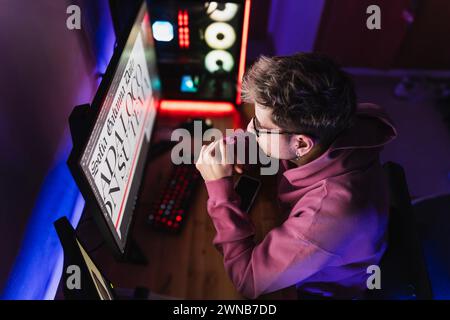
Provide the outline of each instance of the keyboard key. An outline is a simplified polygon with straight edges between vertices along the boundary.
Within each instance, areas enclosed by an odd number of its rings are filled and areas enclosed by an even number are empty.
[[[178,232],[181,228],[185,220],[184,219],[188,212],[189,206],[192,202],[192,198],[194,194],[194,190],[196,186],[201,179],[201,177],[194,165],[176,165],[173,169],[170,177],[159,199],[155,201],[147,220],[150,225],[160,230],[171,232]]]

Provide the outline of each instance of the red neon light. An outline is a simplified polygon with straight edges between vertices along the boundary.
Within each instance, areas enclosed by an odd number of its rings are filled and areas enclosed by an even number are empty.
[[[179,44],[180,48],[189,48],[190,44],[189,37],[189,32],[190,32],[188,24],[189,22],[189,18],[187,10],[179,10],[178,13],[178,23],[179,29],[178,27],[179,39]]]
[[[251,0],[246,0],[245,5],[244,12],[244,16],[242,36],[240,59],[238,74],[237,93],[236,102],[237,106],[241,104],[241,93],[242,81],[245,69],[246,61],[246,54],[248,38],[248,34],[250,15]]]
[[[188,23],[188,19],[189,21],[187,10],[184,12],[183,19],[184,17],[184,25],[186,25],[187,27]]]
[[[195,112],[207,114],[225,114],[230,113],[235,111],[234,104],[227,102],[201,101],[175,100],[162,100],[160,106],[160,112],[168,111],[178,113],[189,112]]]

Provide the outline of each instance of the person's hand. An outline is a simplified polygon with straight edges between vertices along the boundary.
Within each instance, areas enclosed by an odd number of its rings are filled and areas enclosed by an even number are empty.
[[[232,175],[233,165],[226,163],[225,143],[221,138],[220,140],[203,146],[200,152],[196,167],[199,171],[205,181],[209,181],[216,180]]]

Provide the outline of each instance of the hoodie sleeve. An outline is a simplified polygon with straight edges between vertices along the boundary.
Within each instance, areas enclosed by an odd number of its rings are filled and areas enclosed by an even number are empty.
[[[255,244],[253,238],[255,234],[254,227],[248,215],[239,209],[239,196],[234,192],[232,177],[205,182],[209,194],[208,211],[217,232],[213,243],[223,256],[225,269],[238,291],[246,297],[255,298],[262,294],[272,292],[295,284],[305,279],[320,270],[338,256],[332,254],[320,248],[301,235],[298,231],[302,221],[301,217],[290,217],[281,226],[270,231],[260,244]]]

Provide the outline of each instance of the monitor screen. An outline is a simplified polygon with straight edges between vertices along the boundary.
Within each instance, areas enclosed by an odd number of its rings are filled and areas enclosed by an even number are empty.
[[[82,173],[95,200],[120,251],[124,252],[138,190],[141,179],[153,125],[155,120],[158,101],[158,95],[157,91],[159,84],[156,69],[156,58],[149,16],[144,2],[139,11],[119,57],[113,57],[104,79],[108,84],[105,90],[94,99],[93,108],[97,109],[97,116],[85,147],[82,152],[79,163]]]

